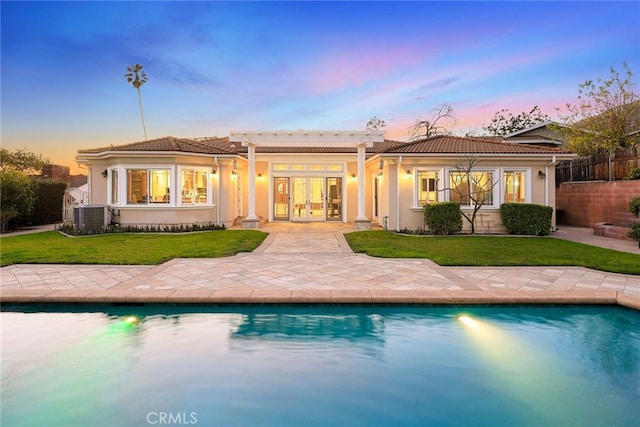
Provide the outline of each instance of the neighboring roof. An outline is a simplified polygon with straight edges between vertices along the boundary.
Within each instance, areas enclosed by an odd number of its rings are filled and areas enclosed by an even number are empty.
[[[569,150],[518,143],[513,143],[493,141],[480,138],[462,137],[446,135],[439,135],[417,141],[406,143],[400,146],[390,148],[381,152],[387,154],[571,154]]]
[[[128,144],[90,149],[79,150],[78,154],[94,154],[108,152],[178,152],[219,155],[226,154],[235,154],[236,150],[229,143],[228,138],[210,138],[200,139],[178,138],[169,136],[151,140],[136,142]]]
[[[542,122],[524,129],[512,132],[508,134],[504,135],[504,138],[510,138],[521,134],[530,132],[538,129],[543,128],[547,129],[547,125],[552,124],[556,122],[549,120]]]

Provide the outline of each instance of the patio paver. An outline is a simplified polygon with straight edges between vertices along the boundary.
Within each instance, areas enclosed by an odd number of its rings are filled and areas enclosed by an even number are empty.
[[[393,303],[445,304],[492,303],[617,303],[640,310],[640,276],[604,272],[578,267],[441,267],[427,259],[383,259],[352,253],[342,233],[353,231],[353,224],[323,224],[270,224],[263,228],[271,234],[256,251],[225,258],[207,259],[175,259],[157,266],[71,265],[14,265],[0,268],[0,298],[4,303],[57,302],[205,303]],[[583,232],[579,239],[586,239]]]

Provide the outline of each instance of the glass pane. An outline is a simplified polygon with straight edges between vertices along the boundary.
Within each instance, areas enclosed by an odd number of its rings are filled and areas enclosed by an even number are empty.
[[[418,183],[418,205],[422,206],[426,203],[432,203],[437,202],[438,198],[437,191],[437,187],[438,175],[436,171],[419,171],[417,183]]]
[[[194,203],[195,199],[195,172],[192,170],[182,170],[181,175],[181,189],[182,203]]]
[[[307,179],[294,177],[292,180],[292,189],[293,195],[292,206],[293,210],[292,214],[294,219],[302,219],[306,218],[307,214],[306,184]]]
[[[327,196],[326,209],[327,210],[326,217],[327,221],[342,221],[342,178],[336,177],[331,177],[326,179]]]
[[[450,172],[450,201],[458,202],[462,205],[469,205],[470,200],[469,193],[468,177],[464,174],[457,172]]]
[[[322,219],[324,214],[324,178],[309,178],[309,215],[310,219],[316,219],[314,220]]]
[[[118,170],[116,169],[112,169],[111,172],[111,204],[117,204],[118,202]]]
[[[273,197],[274,203],[274,210],[273,214],[274,220],[282,220],[289,221],[289,177],[274,177],[274,184],[273,189],[274,193]]]
[[[169,180],[170,170],[150,170],[150,184],[149,201],[155,203],[168,203],[170,198],[168,197],[170,190],[170,178]]]
[[[208,183],[208,173],[205,171],[195,171],[196,188],[197,192],[196,193],[196,203],[205,204],[207,203]]]
[[[476,203],[484,205],[493,205],[493,194],[492,190],[493,178],[493,172],[481,171],[483,172],[472,172],[472,179],[473,197]]]
[[[505,171],[504,175],[505,191],[504,195],[504,199],[506,203],[525,203],[525,173],[521,172]]]
[[[147,181],[148,174],[147,170],[127,170],[127,204],[136,204],[147,203],[148,197],[148,179]]]

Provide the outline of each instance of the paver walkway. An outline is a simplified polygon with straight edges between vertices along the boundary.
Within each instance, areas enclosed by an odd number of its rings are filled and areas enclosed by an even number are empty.
[[[343,233],[353,231],[353,224],[312,223],[308,224],[267,224],[262,230],[270,233],[261,246],[251,253],[243,253],[232,257],[211,259],[176,259],[157,266],[12,265],[0,269],[0,296],[4,302],[66,301],[71,302],[150,302],[192,303],[339,302],[487,303],[498,302],[618,303],[640,309],[640,276],[601,272],[580,267],[441,267],[427,259],[381,259],[353,253],[344,239]]]

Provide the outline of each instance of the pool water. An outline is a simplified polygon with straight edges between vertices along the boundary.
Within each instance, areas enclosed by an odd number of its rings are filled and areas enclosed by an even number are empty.
[[[173,425],[221,426],[637,426],[640,416],[640,312],[610,306],[487,306],[459,307],[347,306],[274,306],[178,307],[155,306],[133,307],[93,306],[83,307],[5,306],[0,314],[2,327],[1,426],[124,426]]]

